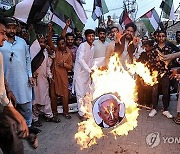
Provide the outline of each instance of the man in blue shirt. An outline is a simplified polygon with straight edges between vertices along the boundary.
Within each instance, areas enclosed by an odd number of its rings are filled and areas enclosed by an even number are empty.
[[[29,134],[27,125],[25,120],[13,106],[11,102],[8,99],[6,93],[4,82],[3,60],[3,58],[1,52],[0,55],[0,148],[2,149],[3,153],[9,153],[18,154],[23,153],[24,150],[22,140],[19,138],[26,138]],[[3,41],[5,41],[7,39],[6,34],[6,29],[4,25],[4,21],[1,16],[0,19],[0,47],[3,46]]]
[[[7,18],[6,19],[6,29],[7,39],[8,40],[4,41],[4,45],[0,48],[0,52],[2,53],[4,61],[4,73],[8,83],[11,88],[13,93],[15,96],[17,101],[16,103],[18,111],[23,115],[30,130],[30,135],[33,130],[31,126],[32,120],[32,86],[34,85],[34,81],[32,77],[31,66],[31,60],[30,56],[29,49],[24,39],[21,38],[17,36],[16,37],[17,27],[16,19],[9,17]]]

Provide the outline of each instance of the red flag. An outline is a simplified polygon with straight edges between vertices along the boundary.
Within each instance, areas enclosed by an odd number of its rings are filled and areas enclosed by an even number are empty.
[[[133,21],[129,18],[129,16],[127,10],[128,9],[124,9],[124,10],[120,16],[119,21],[119,23],[123,29],[125,29],[125,25]]]

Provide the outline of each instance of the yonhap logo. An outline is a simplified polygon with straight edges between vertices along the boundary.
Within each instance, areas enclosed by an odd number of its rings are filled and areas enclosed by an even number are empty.
[[[149,148],[153,148],[158,146],[160,143],[160,134],[158,132],[155,132],[148,134],[146,138],[146,142]]]

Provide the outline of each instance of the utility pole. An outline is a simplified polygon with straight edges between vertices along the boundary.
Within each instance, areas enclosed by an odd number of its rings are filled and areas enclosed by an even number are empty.
[[[135,21],[138,8],[138,6],[136,0],[123,0],[124,6],[124,8],[126,8],[130,18],[131,18],[132,21]]]

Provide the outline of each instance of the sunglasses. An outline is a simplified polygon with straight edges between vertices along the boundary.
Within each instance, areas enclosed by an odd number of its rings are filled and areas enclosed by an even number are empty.
[[[10,56],[10,62],[12,62],[12,59],[14,55],[13,51]]]

